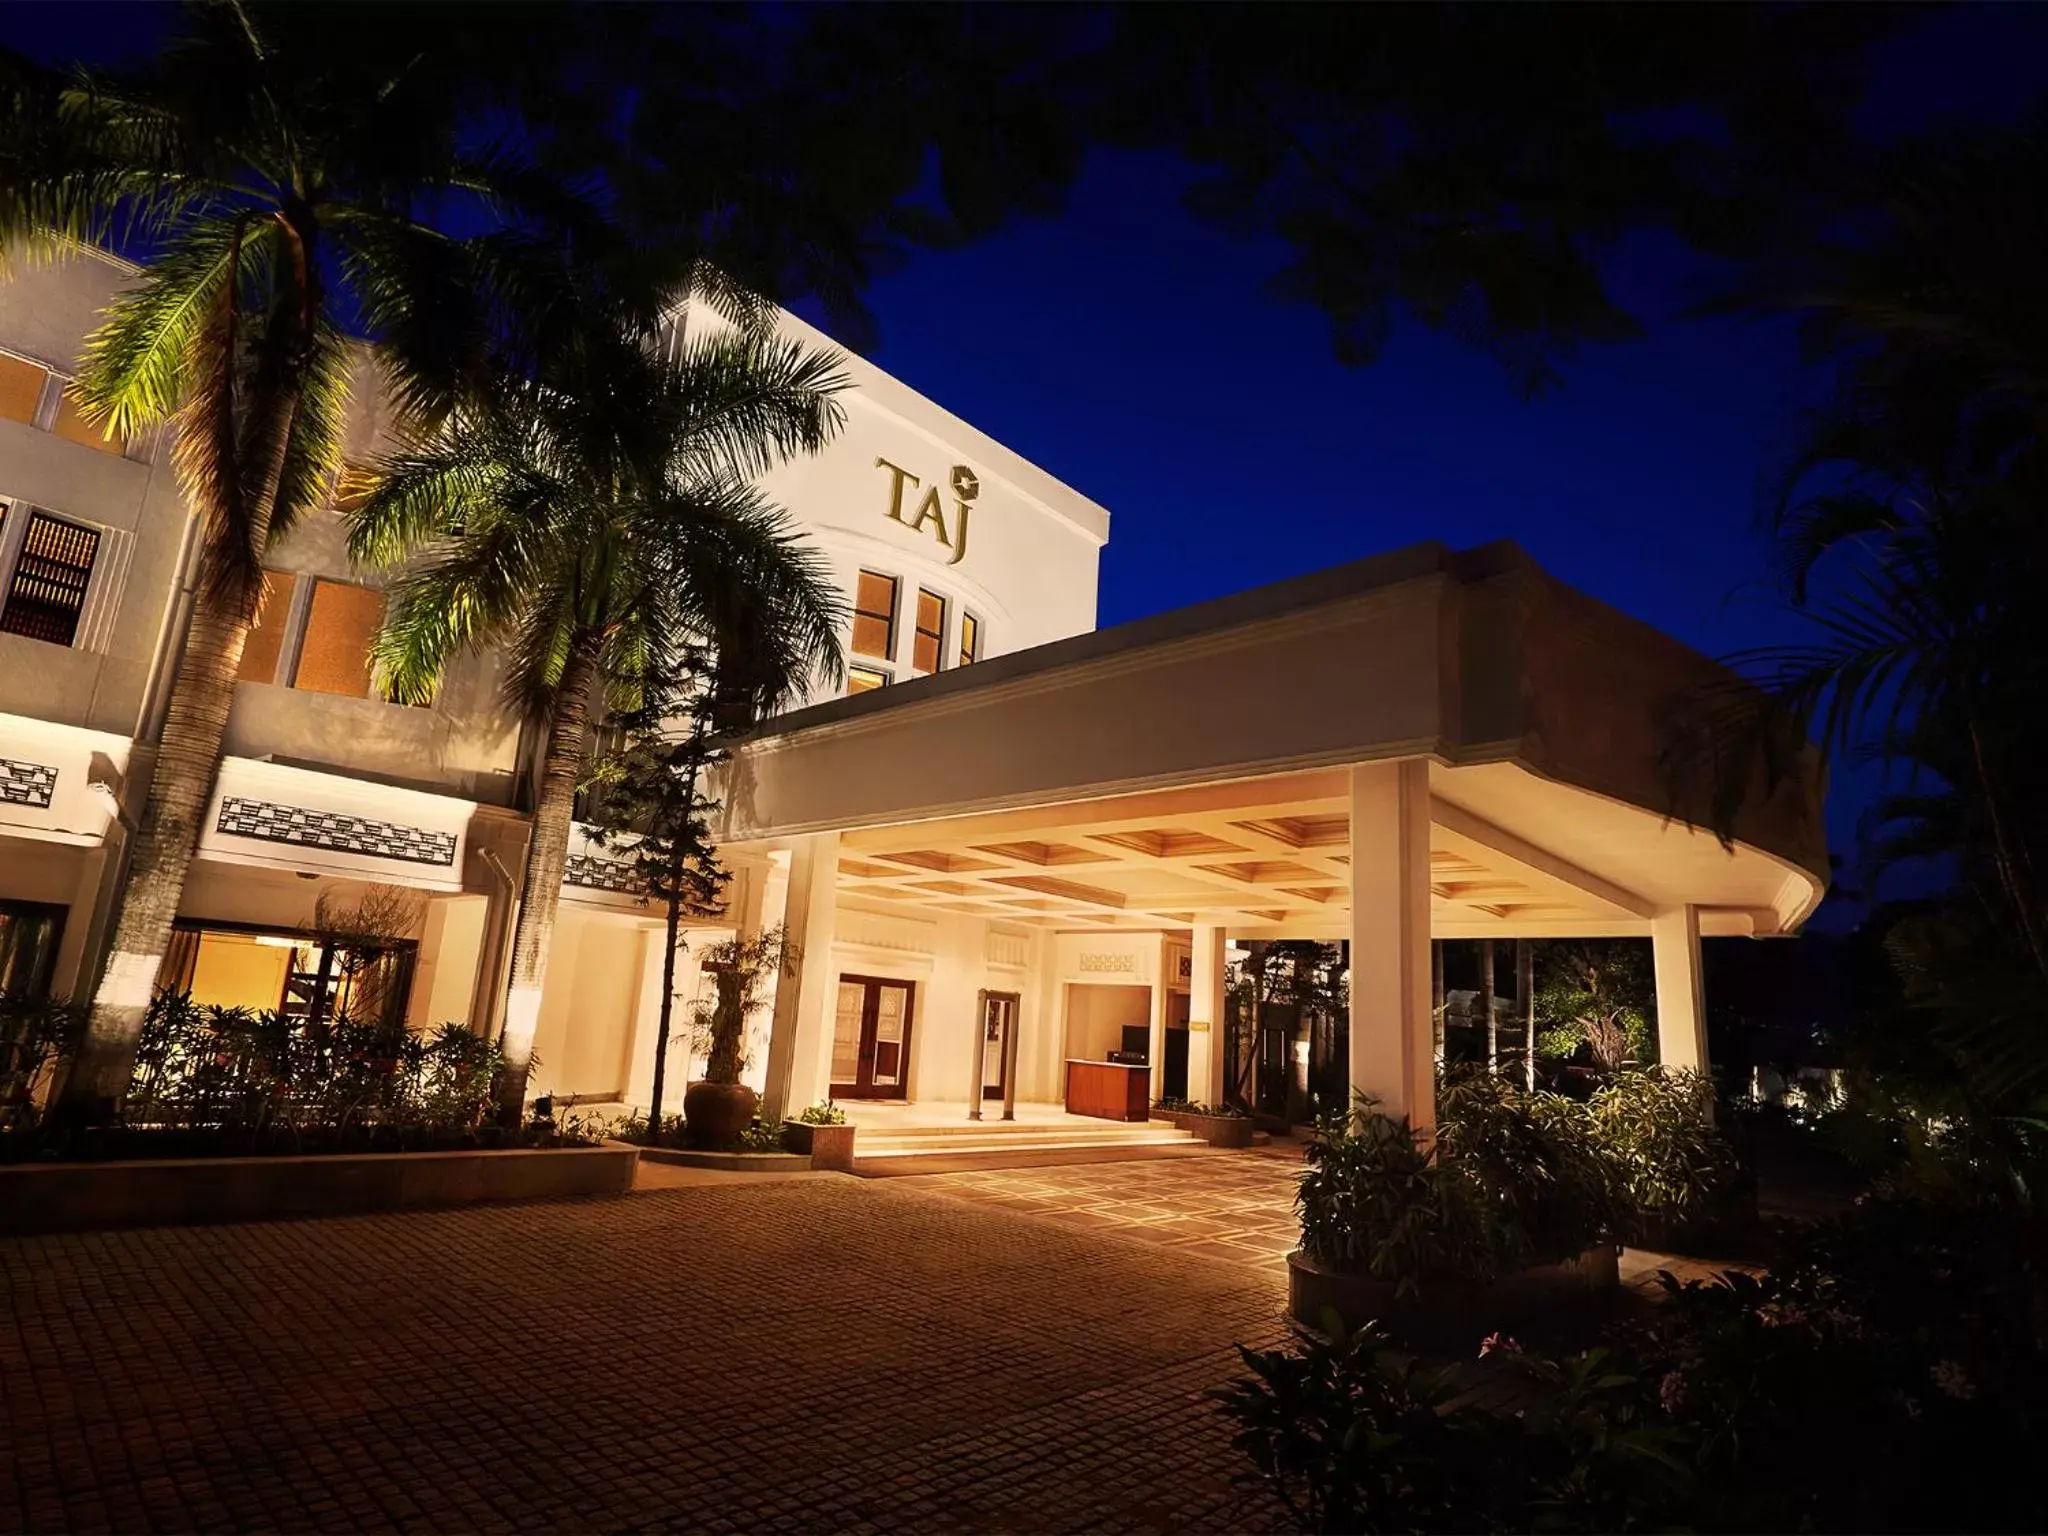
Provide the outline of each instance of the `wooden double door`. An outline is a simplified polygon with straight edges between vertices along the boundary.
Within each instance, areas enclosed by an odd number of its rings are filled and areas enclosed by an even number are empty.
[[[843,974],[839,977],[831,1061],[831,1093],[834,1098],[902,1098],[906,1096],[914,1006],[915,983],[900,980]]]

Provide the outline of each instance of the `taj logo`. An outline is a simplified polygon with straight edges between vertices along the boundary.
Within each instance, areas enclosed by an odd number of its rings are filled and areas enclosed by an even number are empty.
[[[953,501],[953,521],[950,534],[941,486],[926,487],[912,514],[905,516],[906,490],[914,492],[923,486],[918,476],[878,456],[875,467],[889,470],[891,477],[888,517],[917,533],[929,523],[939,544],[951,551],[947,564],[959,564],[966,554],[971,506],[981,490],[977,474],[966,465],[953,465],[948,479]]]

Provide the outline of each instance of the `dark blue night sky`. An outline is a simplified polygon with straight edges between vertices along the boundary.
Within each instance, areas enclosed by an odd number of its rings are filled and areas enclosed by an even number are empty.
[[[1105,625],[1427,538],[1458,547],[1513,537],[1558,576],[1715,654],[1786,639],[1798,630],[1767,588],[1768,544],[1755,525],[1759,487],[1797,411],[1825,382],[1801,365],[1789,326],[1680,318],[1708,275],[1664,241],[1641,239],[1615,254],[1612,276],[1651,331],[1644,341],[1582,353],[1550,396],[1525,402],[1487,359],[1410,326],[1371,370],[1346,369],[1332,360],[1321,316],[1259,295],[1276,253],[1197,223],[1177,205],[1187,169],[1170,158],[1121,153],[1094,156],[1063,217],[1024,223],[967,250],[922,256],[872,290],[883,367],[1111,509],[1114,527],[1102,568],[1100,619]],[[1864,125],[1885,137],[1965,115],[2010,114],[2048,88],[2048,7],[1975,7],[1937,13],[1886,45],[1876,59]],[[149,30],[161,11],[131,29],[110,25],[127,7],[0,6],[0,38],[46,57],[107,53],[110,37]],[[1831,813],[1835,846],[1847,850],[1873,785],[1853,774],[1839,779]]]

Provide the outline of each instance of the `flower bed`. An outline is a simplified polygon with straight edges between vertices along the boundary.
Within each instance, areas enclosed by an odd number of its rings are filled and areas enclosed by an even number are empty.
[[[0,1230],[12,1233],[241,1221],[346,1214],[491,1201],[620,1194],[631,1188],[639,1154],[636,1148],[610,1145],[467,1151],[342,1153],[302,1156],[176,1158],[0,1165]]]
[[[1250,1146],[1256,1127],[1254,1121],[1242,1111],[1228,1104],[1208,1105],[1183,1099],[1163,1098],[1152,1107],[1154,1114],[1168,1119],[1179,1129],[1201,1137],[1213,1147],[1241,1148]]]
[[[1416,1348],[1461,1352],[1489,1333],[1578,1306],[1596,1306],[1619,1293],[1618,1246],[1601,1242],[1568,1259],[1520,1266],[1487,1281],[1444,1279],[1409,1291],[1400,1281],[1347,1273],[1325,1267],[1299,1250],[1289,1254],[1289,1314],[1305,1327],[1321,1327],[1332,1313],[1349,1330],[1377,1323],[1402,1342]]]

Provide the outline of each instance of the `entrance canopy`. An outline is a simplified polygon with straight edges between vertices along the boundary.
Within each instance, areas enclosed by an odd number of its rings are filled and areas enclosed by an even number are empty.
[[[1456,554],[1432,543],[795,713],[767,724],[735,753],[724,784],[725,842],[773,847],[835,832],[838,895],[894,911],[952,913],[1065,930],[1219,927],[1241,937],[1351,937],[1354,767],[1408,760],[1427,771],[1429,930],[1436,937],[1642,935],[1659,914],[1690,910],[1704,935],[1768,935],[1795,930],[1822,896],[1828,874],[1817,770],[1745,805],[1732,847],[1674,817],[1660,761],[1672,704],[1728,675],[1675,640],[1553,580],[1510,542]]]

